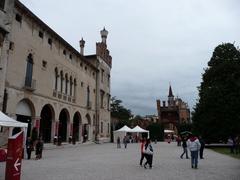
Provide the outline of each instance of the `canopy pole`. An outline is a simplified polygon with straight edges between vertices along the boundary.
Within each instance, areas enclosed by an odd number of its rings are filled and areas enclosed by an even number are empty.
[[[11,137],[12,136],[13,128],[14,127],[9,127],[9,136],[7,137]]]

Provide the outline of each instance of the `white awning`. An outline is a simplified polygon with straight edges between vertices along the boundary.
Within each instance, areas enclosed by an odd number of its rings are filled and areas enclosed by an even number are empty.
[[[164,133],[174,133],[174,131],[172,130],[166,130],[168,129],[164,130]]]
[[[150,131],[143,129],[137,125],[137,126],[132,129],[132,132],[142,132],[140,133],[145,132],[146,132],[146,133]]]
[[[132,132],[132,129],[125,125],[126,126],[124,126],[121,128],[115,131],[116,132]]]
[[[0,111],[0,126],[13,127],[28,127],[28,124],[26,123],[24,123],[17,121],[16,120],[11,118]]]

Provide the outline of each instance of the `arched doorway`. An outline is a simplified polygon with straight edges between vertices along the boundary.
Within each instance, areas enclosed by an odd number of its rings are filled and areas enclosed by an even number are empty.
[[[74,114],[73,121],[73,131],[72,134],[73,132],[72,136],[74,140],[75,138],[75,141],[79,141],[79,129],[81,121],[81,116],[79,112],[77,112]]]
[[[52,126],[52,120],[54,119],[53,110],[53,109],[50,104],[46,105],[42,108],[41,114],[40,127],[40,135],[42,138],[42,139],[45,143],[47,142],[51,142],[52,132],[51,134]]]
[[[64,109],[60,112],[59,119],[59,123],[58,136],[60,136],[59,139],[60,137],[62,142],[67,141],[67,130],[69,118],[69,114],[67,110],[65,109]]]
[[[27,133],[27,137],[30,137],[31,132],[32,120],[32,116],[34,116],[34,109],[33,105],[31,101],[27,99],[24,99],[19,102],[18,103],[16,109],[16,120],[21,122],[28,123]]]
[[[87,123],[83,125],[83,142],[87,142],[85,141],[89,140],[90,130],[91,119],[89,114],[86,115]]]

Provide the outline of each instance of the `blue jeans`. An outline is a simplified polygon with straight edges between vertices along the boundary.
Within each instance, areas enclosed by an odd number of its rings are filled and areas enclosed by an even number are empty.
[[[197,168],[198,162],[198,151],[191,151],[191,163],[192,167],[193,167]]]

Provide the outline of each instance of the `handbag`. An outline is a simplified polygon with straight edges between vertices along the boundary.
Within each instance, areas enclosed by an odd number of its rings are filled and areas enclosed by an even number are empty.
[[[145,148],[144,149],[144,153],[149,155],[153,155],[153,149],[151,145],[149,145]]]

